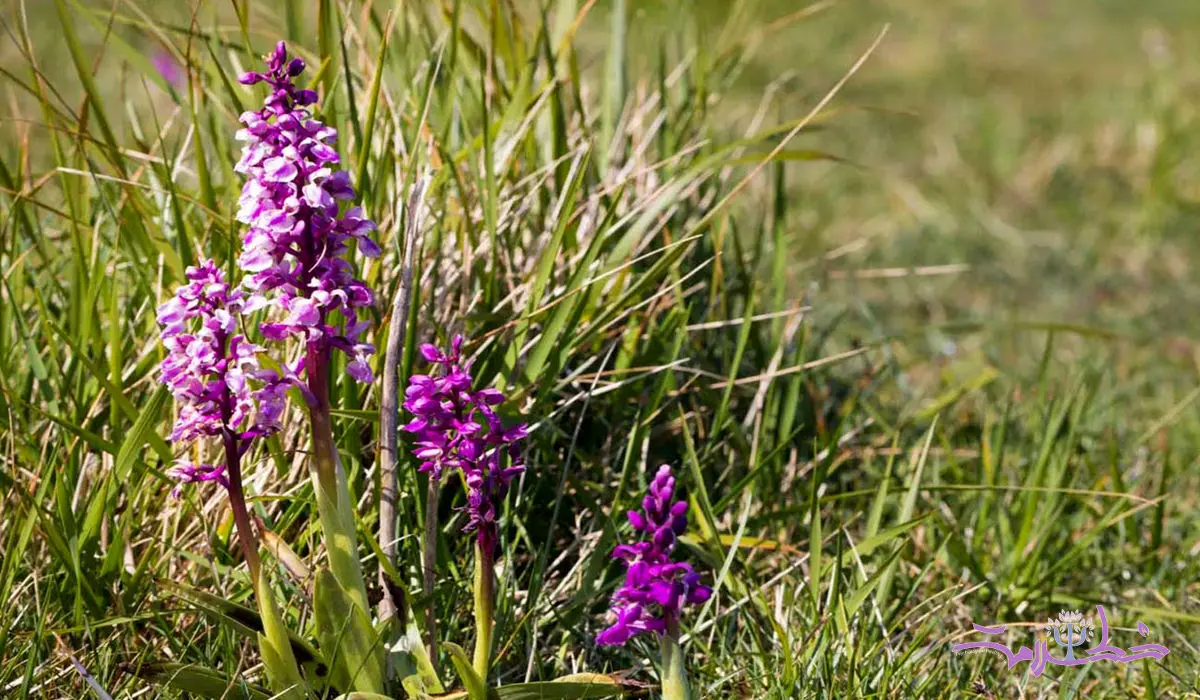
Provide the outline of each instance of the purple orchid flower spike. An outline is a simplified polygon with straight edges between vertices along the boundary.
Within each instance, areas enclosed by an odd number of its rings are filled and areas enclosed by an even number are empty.
[[[311,107],[319,101],[316,91],[298,88],[294,81],[306,68],[304,59],[289,56],[285,42],[279,42],[265,58],[266,70],[244,73],[238,80],[245,85],[264,85],[269,89],[260,109],[242,113],[236,138],[245,143],[235,170],[246,176],[235,216],[247,227],[239,260],[246,297],[242,313],[262,312],[266,320],[258,327],[266,340],[275,343],[297,340],[302,352],[281,374],[301,388],[312,430],[308,464],[315,494],[318,515],[325,538],[328,568],[334,584],[320,586],[324,591],[340,590],[347,604],[360,608],[359,614],[349,614],[347,636],[365,639],[371,635],[368,613],[371,609],[357,546],[356,513],[334,438],[330,375],[335,351],[346,354],[348,377],[365,384],[374,381],[370,361],[375,349],[368,340],[370,323],[359,314],[373,305],[373,292],[358,276],[350,260],[352,246],[367,257],[377,257],[381,251],[368,235],[376,227],[352,201],[356,195],[336,149],[337,130],[314,119]],[[385,658],[380,646],[357,669],[352,689],[377,694],[384,692]],[[281,398],[286,392],[281,380],[264,384],[262,395]],[[279,412],[261,411],[260,425],[268,428],[278,423]],[[299,674],[292,659],[276,670],[279,677]],[[286,639],[272,640],[277,654],[290,648]]]
[[[238,320],[246,301],[241,290],[231,287],[220,268],[210,259],[186,270],[187,282],[157,310],[162,342],[167,352],[160,369],[160,378],[174,396],[179,410],[169,439],[176,444],[218,438],[223,448],[224,462],[217,464],[198,464],[183,458],[169,471],[179,482],[171,494],[179,499],[184,483],[216,482],[227,490],[242,549],[253,577],[257,581],[259,560],[243,491],[240,461],[253,440],[278,432],[288,389],[300,382],[291,369],[278,371],[260,366],[258,355],[263,350],[238,332]]]
[[[435,367],[428,375],[411,375],[404,406],[415,417],[401,429],[414,434],[414,455],[421,459],[419,470],[430,474],[431,479],[440,480],[447,469],[460,469],[468,490],[466,511],[468,515],[467,532],[476,532],[481,543],[490,551],[496,543],[496,506],[506,493],[512,480],[524,471],[519,443],[528,435],[526,424],[504,427],[493,407],[505,401],[503,393],[496,389],[474,390],[469,361],[462,358],[463,336],[454,336],[449,348],[444,351],[431,344],[423,344],[419,349],[421,356]]]
[[[296,384],[295,374],[261,367],[257,358],[262,349],[237,332],[237,317],[242,311],[245,300],[241,291],[228,285],[222,272],[213,261],[207,260],[185,272],[189,281],[178,289],[173,297],[158,308],[158,322],[162,326],[161,340],[168,353],[160,366],[160,377],[178,403],[178,414],[169,439],[177,445],[208,437],[231,440],[239,453],[244,452],[245,442],[277,432],[288,388]],[[172,471],[183,483],[215,481],[229,488],[224,466],[197,465],[182,460]]]
[[[293,338],[301,345],[300,361],[287,369],[300,383],[312,429],[309,468],[317,498],[318,515],[329,546],[329,569],[351,600],[366,613],[370,608],[357,547],[354,510],[347,478],[335,445],[330,394],[332,358],[336,351],[348,356],[347,373],[353,380],[369,384],[374,379],[370,362],[376,348],[368,341],[370,323],[359,315],[374,304],[373,291],[358,276],[350,260],[352,247],[370,259],[382,252],[370,236],[376,225],[352,202],[356,195],[348,173],[340,168],[336,129],[314,118],[312,108],[319,100],[315,91],[298,87],[294,81],[307,69],[303,58],[289,56],[286,44],[280,41],[265,58],[266,70],[247,72],[238,78],[243,85],[265,85],[268,89],[261,108],[242,113],[236,138],[244,143],[236,171],[246,176],[235,217],[247,227],[238,261],[247,295],[243,313],[264,312],[266,321],[259,326],[264,338],[276,344]]]
[[[495,553],[498,539],[497,510],[511,483],[525,468],[521,460],[521,443],[528,434],[526,424],[504,427],[494,408],[506,399],[498,389],[474,390],[469,360],[462,359],[463,336],[453,337],[449,349],[443,350],[431,344],[423,344],[419,349],[421,356],[434,366],[428,375],[411,375],[404,406],[415,417],[401,429],[414,434],[415,442],[413,454],[421,460],[419,470],[429,474],[430,480],[427,509],[425,556],[426,585],[431,587],[434,562],[434,539],[429,533],[436,533],[436,502],[437,484],[447,469],[460,471],[467,489],[466,505],[467,521],[464,531],[476,533],[474,597],[477,634],[473,662],[476,673],[482,678],[488,676],[494,619]]]
[[[689,563],[672,561],[672,554],[679,536],[685,532],[687,525],[687,501],[674,500],[676,483],[669,466],[662,465],[652,480],[642,504],[642,511],[628,511],[627,516],[633,528],[648,539],[631,544],[621,544],[614,548],[613,557],[622,560],[626,567],[625,583],[612,595],[612,612],[616,623],[597,634],[596,640],[599,645],[619,645],[644,632],[675,636],[684,607],[700,604],[708,600],[713,590],[700,582],[701,577]]]
[[[347,373],[356,380],[367,384],[374,380],[369,362],[375,346],[362,339],[370,323],[358,319],[359,310],[373,305],[372,291],[354,272],[347,258],[351,241],[364,256],[375,259],[382,251],[369,235],[376,227],[357,206],[343,209],[342,204],[356,197],[347,172],[339,169],[340,158],[334,147],[338,131],[313,118],[308,106],[317,102],[317,92],[298,88],[292,81],[306,69],[303,58],[288,59],[286,45],[281,41],[267,58],[267,71],[243,73],[239,81],[248,85],[266,83],[271,89],[260,110],[244,112],[237,138],[245,143],[236,170],[247,176],[238,204],[237,220],[249,226],[239,264],[246,273],[245,285],[251,293],[246,302],[247,312],[267,308],[272,321],[261,326],[265,337],[274,342],[297,336],[313,354],[303,371],[306,375],[318,373],[316,365],[332,348],[348,354]],[[330,315],[335,312],[349,322],[342,333]]]

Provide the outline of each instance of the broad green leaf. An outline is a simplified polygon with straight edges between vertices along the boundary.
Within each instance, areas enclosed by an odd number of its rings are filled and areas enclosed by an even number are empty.
[[[264,632],[257,635],[264,666],[272,688],[280,698],[304,698],[307,693],[292,648],[289,633],[274,598],[265,569],[260,569],[256,589],[256,597],[258,601]]]
[[[609,698],[623,695],[623,687],[614,677],[603,674],[581,673],[562,677],[551,681],[523,683],[506,685],[495,689],[494,694],[503,700],[569,700],[579,698]]]
[[[268,700],[273,696],[265,690],[248,684],[239,679],[232,679],[221,672],[208,668],[192,664],[172,663],[151,663],[137,667],[133,672],[140,678],[156,684],[165,686],[197,696],[214,700]]]
[[[443,642],[442,646],[450,654],[451,660],[466,690],[469,700],[488,700],[488,696],[486,684],[473,668],[471,660],[460,646],[451,642]]]
[[[307,696],[306,687],[289,649],[276,646],[264,634],[258,634],[257,639],[264,669],[272,688],[276,691],[272,698],[282,698],[288,700],[301,700]]]
[[[386,688],[384,646],[382,640],[374,630],[365,611],[352,601],[330,571],[324,568],[316,573],[314,588],[314,609],[316,629],[322,652],[330,664],[332,682],[337,687],[381,694]]]

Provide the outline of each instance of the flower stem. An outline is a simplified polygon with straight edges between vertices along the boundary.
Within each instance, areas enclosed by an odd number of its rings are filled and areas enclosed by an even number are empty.
[[[437,534],[438,524],[438,504],[439,482],[431,476],[428,480],[426,499],[423,548],[423,574],[424,594],[427,599],[425,622],[427,637],[427,653],[435,671],[437,667],[437,631],[436,608],[433,591],[436,578]]]
[[[663,700],[691,700],[691,693],[686,671],[683,655],[678,642],[678,629],[676,624],[669,624],[667,633],[661,636],[660,641],[661,660],[662,664],[661,677]]]
[[[229,500],[243,554],[249,567],[254,590],[257,596],[260,567],[259,555],[246,504],[240,467],[241,453],[238,436],[230,426],[233,412],[233,398],[229,386],[225,385],[220,396],[219,408],[222,420],[221,438],[225,456]],[[228,339],[224,332],[218,332],[217,341],[223,354],[227,353]]]
[[[237,443],[237,437],[226,427],[222,432],[223,444],[225,455],[229,499],[242,551],[248,565],[256,593],[258,589],[260,562],[258,551],[247,508],[240,469],[240,456]]]
[[[318,513],[324,533],[331,572],[350,598],[366,612],[370,612],[361,565],[357,552],[357,536],[354,514],[345,475],[333,441],[328,386],[329,348],[313,342],[308,348],[307,363],[307,377],[312,399],[309,410],[312,433],[312,454],[310,462],[310,471],[317,499]]]
[[[475,607],[476,636],[473,665],[476,672],[486,683],[490,666],[490,656],[494,622],[493,618],[494,592],[494,550],[477,541],[475,547],[474,601]]]

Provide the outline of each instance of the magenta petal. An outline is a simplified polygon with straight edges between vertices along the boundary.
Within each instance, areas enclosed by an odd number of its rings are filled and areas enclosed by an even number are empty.
[[[429,425],[429,421],[420,417],[418,417],[401,426],[401,430],[408,432],[419,432],[425,429]]]
[[[347,373],[356,380],[362,383],[373,383],[373,373],[368,363],[361,360],[356,360],[351,362],[347,366]]]
[[[433,345],[427,343],[420,346],[419,351],[426,361],[433,363],[441,361],[443,357],[440,351]]]

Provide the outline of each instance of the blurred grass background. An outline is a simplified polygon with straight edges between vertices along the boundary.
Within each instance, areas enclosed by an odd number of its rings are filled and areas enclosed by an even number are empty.
[[[639,463],[668,460],[703,478],[714,519],[698,532],[695,553],[716,575],[727,566],[726,595],[696,632],[693,661],[704,697],[1196,697],[1200,680],[1200,403],[1200,292],[1196,149],[1200,6],[1192,2],[1057,1],[630,2],[625,23],[614,21],[615,2],[518,3],[510,10],[527,32],[562,32],[583,8],[574,61],[555,64],[564,86],[577,67],[581,142],[603,144],[606,85],[619,84],[627,105],[669,104],[657,130],[654,109],[632,132],[653,134],[651,153],[665,159],[703,140],[703,154],[746,137],[760,156],[820,101],[886,26],[881,45],[813,123],[709,225],[689,229],[756,162],[731,151],[650,237],[657,249],[685,231],[704,237],[670,272],[633,265],[627,331],[588,336],[553,363],[553,390],[529,390],[532,416],[552,416],[532,461],[544,482],[514,497],[514,512],[560,514],[553,526],[514,513],[521,533],[505,546],[517,570],[502,677],[644,666],[640,653],[600,654],[588,641],[603,608],[572,593],[576,579],[598,595],[615,582],[600,553],[620,523],[607,506],[637,491]],[[62,656],[67,647],[119,698],[149,693],[132,670],[161,657],[178,619],[194,625],[166,646],[166,656],[253,674],[252,656],[227,632],[198,623],[149,583],[148,570],[241,596],[234,558],[201,525],[219,523],[209,492],[157,523],[167,485],[151,479],[133,502],[89,497],[115,456],[85,456],[77,428],[90,427],[118,445],[133,423],[76,356],[133,379],[138,408],[150,405],[148,312],[171,271],[130,269],[142,253],[92,216],[96,245],[71,248],[55,209],[36,210],[49,252],[15,235],[23,215],[5,201],[3,342],[6,438],[0,587],[13,601],[0,616],[0,695],[83,697],[85,687]],[[45,141],[46,103],[73,109],[77,119],[54,119],[63,138],[96,131],[53,2],[8,0],[0,52],[7,116],[0,148],[10,173],[22,173],[32,200],[57,207],[68,198],[102,212],[94,192],[57,193],[62,163]],[[988,655],[953,657],[945,647],[976,623],[1027,622],[1101,602],[1120,612],[1127,631],[1139,615],[1173,651],[1160,665],[1091,666],[1034,679]],[[122,143],[139,127],[146,143],[177,106],[164,89],[146,83],[104,35],[110,31],[148,58],[164,45],[186,46],[187,4],[66,2]],[[470,274],[421,315],[421,338],[460,324],[500,334],[521,305],[486,307],[524,286],[474,258]],[[427,64],[455,3],[419,7],[435,20],[394,38],[385,89],[408,98],[387,115],[414,136]],[[435,88],[435,115],[446,120],[444,159],[461,164],[481,156],[478,71],[464,58],[462,73]],[[695,390],[694,376],[659,371],[683,356],[699,371],[744,378],[771,372],[777,348],[787,366],[862,349],[864,353],[772,383],[765,395]],[[138,575],[69,554],[69,528],[110,516],[136,545]],[[315,4],[253,2],[248,36],[259,51],[288,31],[317,52]],[[258,487],[296,503],[261,510],[308,557],[304,485],[263,471]],[[222,39],[205,62],[249,64],[234,5],[205,3],[199,25]],[[366,85],[385,2],[332,4],[367,39],[350,54]],[[489,187],[463,166],[464,183],[446,184],[444,235],[484,223],[464,202]],[[676,329],[784,310],[808,306],[800,334],[782,318],[675,338]],[[93,328],[65,346],[54,322],[75,333],[88,310],[62,302],[87,295],[130,347]],[[82,250],[112,256],[122,282],[99,288],[73,266]],[[185,226],[215,255],[225,246],[222,216],[189,209]],[[634,213],[653,208],[655,182],[600,170],[605,186],[625,182]],[[557,153],[540,128],[521,145],[520,166],[540,173]],[[230,134],[236,112],[216,86],[198,123]],[[399,177],[368,192],[380,220],[399,222]],[[635,304],[699,268],[707,285],[642,309]],[[344,448],[369,470],[371,433],[348,415]],[[18,85],[31,83],[23,36],[29,36],[51,96],[42,102]],[[484,346],[484,366],[521,385],[501,343]],[[461,625],[462,572],[452,567],[441,601]],[[642,385],[593,384],[605,369],[652,371]],[[514,225],[516,269],[544,229]],[[491,3],[466,3],[463,22],[478,39]],[[355,123],[342,102],[343,155],[356,154]],[[850,549],[890,530],[903,546],[882,542],[860,558]],[[80,596],[77,581],[90,574],[106,595]],[[571,267],[556,264],[548,293],[563,289]],[[181,130],[162,127],[168,152],[182,144]],[[349,409],[373,410],[371,396],[348,396]],[[623,27],[625,52],[613,59],[614,27]],[[74,432],[45,416],[80,415]],[[369,173],[393,165],[372,150]],[[580,320],[607,321],[598,302]],[[384,266],[379,283],[390,289],[397,271]],[[563,190],[547,185],[541,212]],[[584,201],[605,190],[589,181]],[[547,562],[552,542],[565,554]]]
[[[1059,337],[1051,356],[1067,365],[1084,357],[1107,363],[1132,395],[1179,401],[1194,387],[1200,352],[1197,342],[1200,164],[1188,156],[1196,148],[1200,5],[1172,0],[1141,2],[999,2],[953,0],[935,3],[882,1],[830,3],[824,11],[787,2],[759,3],[761,37],[725,108],[731,123],[745,123],[759,109],[765,93],[773,95],[767,114],[795,115],[820,96],[827,83],[887,23],[888,35],[872,60],[839,95],[837,116],[810,142],[854,164],[820,164],[789,169],[788,247],[801,264],[791,269],[793,288],[819,287],[813,298],[825,300],[864,339],[907,335],[900,352],[917,401],[941,375],[990,363],[1014,378],[1031,379],[1042,364],[1045,335],[1016,331],[1013,322],[1075,323],[1111,337],[1104,341]],[[670,5],[656,4],[641,26],[649,36],[670,19]],[[963,337],[939,326],[979,322],[995,330]],[[718,26],[728,13],[724,3],[709,3],[699,22]],[[1150,418],[1159,409],[1139,400],[1123,406],[1129,417]],[[810,16],[791,25],[778,21],[798,13]],[[895,279],[906,268],[935,268]]]
[[[766,89],[775,91],[770,113],[789,115],[803,111],[885,22],[890,32],[867,68],[848,84],[838,101],[841,112],[813,142],[859,166],[824,164],[789,171],[794,199],[788,244],[800,260],[824,256],[825,269],[796,269],[797,286],[820,280],[827,292],[851,303],[865,303],[886,330],[899,333],[924,323],[975,318],[1020,318],[1101,324],[1188,366],[1194,363],[1196,284],[1196,205],[1200,190],[1200,166],[1187,156],[1195,145],[1200,5],[1159,0],[1150,2],[845,2],[788,27],[764,33],[727,106],[734,122],[750,118]],[[854,283],[822,277],[822,272],[880,266],[971,265],[972,272],[936,279]],[[796,6],[785,2],[760,5],[764,18],[786,17]],[[667,19],[647,10],[645,32]],[[723,4],[709,5],[714,23]]]

